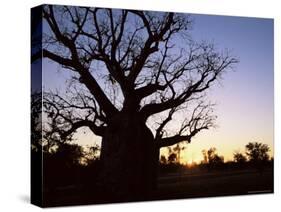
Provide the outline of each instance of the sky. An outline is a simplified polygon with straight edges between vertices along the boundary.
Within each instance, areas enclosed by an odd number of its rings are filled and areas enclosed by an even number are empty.
[[[215,43],[216,47],[222,50],[226,48],[231,51],[232,55],[236,56],[240,62],[235,66],[235,70],[225,74],[219,84],[212,88],[208,94],[209,99],[216,103],[215,113],[218,117],[216,123],[218,127],[198,134],[181,154],[181,159],[182,163],[199,162],[202,160],[202,150],[212,147],[216,147],[219,155],[223,155],[226,160],[231,160],[233,156],[233,151],[244,151],[245,145],[249,142],[261,142],[269,145],[271,150],[270,155],[273,156],[273,148],[274,100],[274,90],[273,31],[273,20],[269,19],[206,15],[191,14],[194,21],[191,35],[195,41],[209,41]],[[45,90],[64,90],[65,81],[69,76],[69,71],[60,70],[58,65],[44,59],[43,64],[43,81]],[[91,133],[82,134],[83,128],[75,136],[79,144],[86,145],[92,145],[96,142],[100,142],[100,139]],[[165,153],[164,149],[161,153]]]
[[[193,160],[197,162],[202,159],[202,155],[198,154],[202,149],[207,149],[213,146],[217,148],[219,154],[224,155],[226,160],[232,159],[233,151],[244,151],[244,147],[246,143],[255,141],[267,143],[273,151],[273,145],[274,103],[274,90],[273,31],[273,19],[268,19],[222,16],[199,15],[192,15],[195,21],[192,33],[193,37],[197,40],[205,40],[213,42],[221,49],[228,47],[240,62],[236,65],[235,71],[226,73],[220,84],[211,90],[210,99],[214,100],[217,104],[216,109],[218,128],[204,132],[196,137],[187,147],[184,160],[188,161]]]

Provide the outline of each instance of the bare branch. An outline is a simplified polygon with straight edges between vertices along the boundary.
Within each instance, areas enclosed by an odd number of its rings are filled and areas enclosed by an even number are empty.
[[[79,98],[76,100],[74,99],[68,100],[62,97],[57,94],[49,93],[45,93],[43,102],[44,106],[44,111],[47,115],[47,123],[49,123],[49,132],[54,133],[58,133],[62,141],[66,140],[68,136],[72,135],[76,130],[82,127],[87,127],[92,130],[95,135],[103,136],[105,128],[104,123],[104,117],[100,114],[98,112],[97,108],[94,107],[97,105],[90,106],[85,98],[86,97],[80,97],[84,99],[80,105],[74,102],[76,101],[80,102]]]
[[[161,122],[159,126],[156,130],[156,132],[155,139],[157,143],[162,137],[163,137],[165,125],[166,126],[172,119],[173,114],[176,112],[176,108],[172,108],[169,112],[167,117],[162,121],[162,124]]]
[[[83,121],[78,121],[73,123],[71,128],[66,131],[64,131],[61,135],[62,140],[74,132],[78,129],[82,127],[89,127],[93,133],[97,135],[102,136],[104,135],[105,129],[106,127],[101,126],[97,126],[94,122],[87,120],[81,120]]]
[[[144,24],[148,30],[149,35],[140,53],[140,54],[136,60],[134,65],[128,77],[130,82],[135,82],[135,80],[142,69],[148,57],[153,53],[159,50],[158,48],[159,44],[159,43],[170,28],[173,23],[173,21],[174,13],[168,13],[167,15],[167,19],[161,20],[163,21],[159,31],[158,31],[153,34],[152,34],[150,29],[148,29],[147,22],[143,14],[139,12],[135,13],[135,14],[139,14],[144,22]]]
[[[51,7],[44,7],[43,16],[50,29],[50,39],[43,51],[43,56],[78,74],[75,80],[85,85],[89,92],[87,95],[79,93],[73,95],[80,101],[71,101],[60,96],[56,96],[56,102],[48,105],[54,110],[55,114],[49,113],[53,122],[51,123],[61,135],[71,134],[81,126],[87,126],[96,133],[102,135],[104,128],[117,113],[124,114],[132,114],[145,123],[150,116],[163,112],[167,114],[156,130],[155,139],[160,147],[167,146],[183,141],[190,142],[195,135],[202,130],[213,127],[214,118],[209,110],[211,106],[200,103],[184,121],[176,134],[168,137],[167,127],[173,119],[173,115],[194,100],[198,100],[219,79],[223,73],[239,61],[227,54],[218,52],[213,45],[204,43],[196,43],[186,38],[191,21],[188,16],[181,14],[134,11],[94,8]],[[78,116],[75,111],[84,111]],[[189,111],[189,106],[184,109]]]
[[[45,49],[43,51],[43,56],[49,58],[54,61],[71,69],[79,73],[81,77],[81,81],[89,90],[95,97],[99,104],[102,107],[106,114],[110,116],[117,112],[117,110],[104,93],[93,76],[91,74],[87,68],[81,64],[78,54],[76,46],[73,40],[69,39],[67,36],[62,34],[59,28],[55,18],[52,6],[49,6],[49,14],[46,10],[43,10],[43,14],[54,34],[57,40],[62,43],[65,47],[69,49],[71,53],[71,58],[65,58]]]
[[[166,97],[164,92],[161,99],[165,99],[166,100],[159,103],[153,103],[145,105],[141,110],[145,118],[149,117],[150,115],[164,111],[170,108],[177,107],[182,104],[188,101],[199,93],[201,93],[208,89],[221,75],[225,71],[238,61],[234,58],[232,58],[227,55],[220,55],[215,52],[212,46],[206,46],[202,45],[197,49],[198,53],[192,51],[186,61],[178,66],[173,68],[172,72],[165,71],[161,71],[165,82],[162,86],[157,86],[162,89],[158,90],[164,90],[169,87],[171,95]],[[175,81],[180,78],[184,78],[187,73],[188,76],[185,82],[185,87],[181,93],[176,93],[176,86]],[[172,75],[168,80],[167,74]],[[149,88],[142,88],[143,91]],[[194,75],[192,78],[192,74]]]
[[[215,118],[216,120],[216,116],[212,115],[213,108],[212,110],[213,105],[212,104],[208,104],[206,105],[202,103],[204,102],[200,102],[194,109],[192,113],[189,118],[186,118],[183,122],[179,130],[178,129],[178,133],[172,136],[163,138],[161,137],[156,138],[157,146],[161,148],[162,147],[170,146],[180,142],[186,141],[186,142],[190,143],[192,138],[201,131],[209,129],[215,126],[214,123]],[[166,120],[162,123],[166,124]],[[170,113],[168,117],[172,115]]]

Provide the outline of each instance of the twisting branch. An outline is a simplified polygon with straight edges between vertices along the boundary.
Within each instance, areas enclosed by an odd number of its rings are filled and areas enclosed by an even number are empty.
[[[49,118],[54,121],[50,125],[63,137],[74,132],[78,127],[86,126],[99,135],[103,135],[103,130],[116,114],[131,114],[145,122],[153,115],[168,112],[166,118],[160,123],[155,133],[155,139],[160,147],[174,144],[183,141],[188,141],[202,130],[212,128],[214,118],[209,110],[212,106],[200,103],[185,121],[176,135],[167,137],[166,128],[173,119],[173,115],[181,109],[183,105],[187,105],[194,100],[198,100],[221,76],[224,72],[232,68],[239,61],[225,52],[219,53],[212,44],[196,43],[187,37],[191,23],[189,16],[173,13],[162,13],[143,11],[76,7],[44,6],[43,12],[44,20],[48,27],[46,43],[43,52],[43,56],[50,59],[65,68],[71,70],[77,82],[84,85],[89,90],[89,95],[72,94],[80,101],[70,101],[60,96],[55,96],[55,102],[49,101]],[[110,91],[110,87],[114,87],[114,94]],[[78,88],[83,89],[83,85]]]
[[[148,57],[153,53],[159,50],[158,48],[160,40],[164,40],[165,35],[172,26],[173,22],[174,23],[173,19],[174,15],[174,13],[168,13],[166,18],[163,21],[158,30],[153,33],[150,31],[153,31],[149,28],[153,26],[149,26],[144,14],[141,12],[133,12],[136,14],[140,16],[144,23],[144,25],[147,29],[149,35],[138,57],[135,62],[135,65],[133,66],[131,71],[128,77],[130,82],[135,82],[136,79],[145,64]]]
[[[160,123],[158,128],[156,130],[155,139],[157,143],[163,136],[164,134],[164,129],[165,127],[172,119],[173,114],[176,112],[176,108],[172,108],[169,112],[167,117],[161,122],[163,123]]]
[[[212,114],[213,110],[213,105],[211,104],[203,104],[203,102],[200,102],[194,109],[191,115],[190,114],[190,118],[186,118],[183,122],[177,134],[173,135],[174,136],[166,137],[162,138],[161,136],[156,137],[156,142],[159,148],[160,147],[164,147],[173,145],[177,143],[185,141],[189,143],[190,143],[192,138],[201,131],[204,130],[211,129],[209,128],[215,127],[214,122],[216,118],[217,117]],[[162,123],[159,128],[161,128],[163,124],[165,125],[168,119],[168,118]],[[172,116],[171,111],[170,112],[168,117]]]
[[[94,77],[92,76],[87,67],[82,64],[77,49],[76,45],[73,39],[62,33],[57,23],[53,10],[53,6],[49,6],[47,11],[46,7],[43,11],[43,15],[55,36],[55,39],[71,52],[71,57],[66,58],[54,53],[49,50],[45,49],[43,51],[43,56],[48,58],[74,71],[80,73],[81,81],[89,90],[95,97],[98,103],[102,108],[106,114],[110,116],[117,112],[117,110],[104,93]],[[81,31],[80,27],[78,31]]]
[[[164,111],[170,108],[177,107],[183,104],[188,101],[199,93],[201,93],[208,89],[221,75],[227,68],[231,68],[231,64],[232,65],[238,62],[235,58],[231,58],[228,54],[224,55],[220,55],[215,52],[212,46],[207,46],[203,45],[196,48],[198,49],[191,51],[189,56],[184,63],[180,64],[176,67],[174,65],[171,72],[162,69],[161,73],[163,77],[165,83],[161,85],[154,86],[154,89],[163,90],[166,88],[170,90],[170,92],[163,92],[160,94],[161,102],[159,103],[153,103],[145,105],[141,110],[141,112],[146,119],[151,115]],[[178,79],[184,80],[184,76],[188,73],[188,77],[183,82],[185,86],[182,92],[176,94],[177,87],[176,89]],[[144,90],[149,90],[150,84],[140,89]],[[168,79],[168,74],[170,76]]]
[[[92,105],[90,105],[86,97],[80,94],[74,99],[66,100],[68,99],[64,98],[57,94],[51,93],[45,93],[43,101],[44,107],[44,111],[47,115],[47,120],[46,124],[45,129],[49,134],[59,134],[61,141],[65,141],[70,136],[78,129],[82,127],[88,127],[95,134],[100,136],[104,136],[104,131],[106,127],[104,122],[105,118],[98,110],[95,103]],[[79,105],[78,102],[82,102]]]

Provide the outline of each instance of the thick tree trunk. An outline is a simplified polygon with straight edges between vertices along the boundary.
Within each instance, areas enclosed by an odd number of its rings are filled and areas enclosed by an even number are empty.
[[[159,149],[155,146],[153,134],[141,119],[136,115],[122,114],[120,113],[112,119],[107,129],[102,141],[101,157],[102,169],[100,176],[100,180],[102,184],[103,193],[109,201],[120,201],[143,200],[149,198],[152,191],[156,188],[157,178],[157,170],[159,154]]]

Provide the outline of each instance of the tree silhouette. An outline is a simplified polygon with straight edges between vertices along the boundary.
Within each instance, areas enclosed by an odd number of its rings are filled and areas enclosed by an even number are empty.
[[[263,170],[265,163],[269,161],[269,154],[268,154],[270,149],[268,145],[266,144],[255,142],[251,142],[246,145],[246,154],[248,157],[249,161],[253,164],[261,171]]]
[[[42,93],[34,92],[31,96],[31,148],[32,152],[39,152],[39,155],[42,147],[42,116],[41,118],[42,110]]]
[[[179,144],[177,144],[177,145],[172,148],[173,147],[168,147],[168,159],[169,163],[175,163],[180,164],[181,152],[181,151],[185,149],[186,147]]]
[[[58,187],[70,185],[77,185],[79,177],[78,171],[81,166],[81,160],[84,155],[83,152],[83,148],[76,144],[62,143],[57,145],[56,149],[52,149],[52,151],[44,151],[43,162],[44,173],[43,184],[44,187],[53,190]]]
[[[244,165],[247,160],[246,156],[243,154],[239,152],[235,152],[233,155],[234,162],[235,162],[241,165],[242,165],[243,163]]]
[[[168,162],[171,163],[177,163],[177,154],[176,153],[173,153],[169,154],[168,158]]]
[[[85,163],[88,165],[93,162],[94,162],[99,159],[100,149],[101,148],[97,145],[95,145],[87,148],[89,149],[86,151],[84,151],[84,156],[83,158]]]
[[[217,153],[217,149],[214,147],[211,148],[207,150],[208,151],[204,150],[202,152],[204,160],[204,163],[207,164],[208,168],[210,169],[219,168],[224,162],[224,158],[223,156],[219,156]]]
[[[69,89],[69,94],[62,95],[53,93],[45,94],[44,99],[52,132],[52,136],[61,140],[68,139],[79,127],[87,127],[95,134],[102,137],[101,157],[102,169],[100,173],[100,182],[107,197],[122,199],[126,200],[145,197],[156,186],[157,166],[159,159],[159,149],[185,141],[190,142],[193,137],[201,131],[214,127],[213,105],[204,101],[206,92],[220,77],[227,70],[238,61],[226,52],[218,52],[213,45],[205,42],[199,43],[194,42],[188,33],[191,27],[191,20],[189,16],[182,14],[141,11],[59,6],[43,6],[43,15],[46,26],[44,41],[43,56],[59,64],[71,73],[73,89]],[[173,134],[169,131],[169,125],[180,111],[183,118],[178,130]]]
[[[167,159],[165,155],[161,155],[160,158],[160,163],[163,164],[167,164]]]

